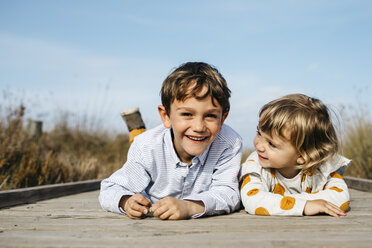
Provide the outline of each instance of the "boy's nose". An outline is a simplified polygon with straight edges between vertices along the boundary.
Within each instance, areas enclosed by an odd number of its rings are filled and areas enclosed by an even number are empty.
[[[203,120],[201,119],[195,119],[193,123],[193,131],[200,132],[206,131],[205,130],[205,124]]]

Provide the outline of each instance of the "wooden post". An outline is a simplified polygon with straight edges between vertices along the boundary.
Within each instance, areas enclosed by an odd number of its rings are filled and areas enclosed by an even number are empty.
[[[134,108],[130,108],[120,113],[124,121],[125,122],[130,133],[130,145],[133,141],[135,136],[136,136],[146,131],[146,128],[141,116],[138,106]]]
[[[27,129],[29,138],[32,139],[39,140],[42,134],[42,121],[38,121],[29,119]]]

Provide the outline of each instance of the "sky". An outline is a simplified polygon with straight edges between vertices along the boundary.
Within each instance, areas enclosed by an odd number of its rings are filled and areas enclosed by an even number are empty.
[[[162,124],[156,107],[161,104],[159,92],[163,81],[173,69],[188,61],[203,61],[216,67],[225,78],[232,92],[230,113],[225,123],[234,128],[242,137],[246,148],[251,148],[256,131],[259,110],[265,103],[287,94],[301,93],[318,98],[337,112],[343,109],[371,108],[372,54],[372,1],[346,0],[316,0],[312,1],[292,0],[241,1],[237,0],[143,1],[115,1],[77,0],[71,1],[43,0],[0,0],[0,105],[2,110],[8,105],[15,106],[21,102],[26,105],[26,117],[43,121],[44,129],[52,128],[54,123],[64,118],[72,122],[81,122],[92,128],[124,133],[128,131],[120,115],[121,111],[134,107],[139,107],[147,129]]]

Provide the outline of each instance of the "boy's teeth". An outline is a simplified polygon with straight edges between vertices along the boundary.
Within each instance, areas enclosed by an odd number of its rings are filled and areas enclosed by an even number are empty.
[[[204,139],[205,138],[200,138],[188,136],[189,138],[196,141],[200,141]]]

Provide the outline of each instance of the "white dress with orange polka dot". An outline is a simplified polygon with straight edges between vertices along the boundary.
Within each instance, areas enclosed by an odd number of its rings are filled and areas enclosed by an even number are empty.
[[[350,198],[348,188],[341,175],[345,172],[351,161],[343,156],[338,155],[320,166],[312,176],[305,175],[301,172],[293,178],[286,178],[280,174],[276,169],[264,168],[259,165],[257,152],[253,152],[247,159],[242,166],[240,174],[241,186],[241,198],[244,208],[249,214],[264,215],[279,215],[302,216],[305,204],[307,200],[311,200],[322,199],[332,203],[339,207],[344,211],[348,210]]]

